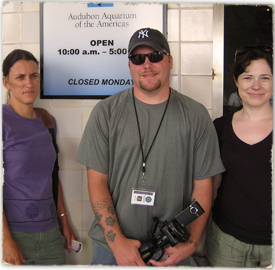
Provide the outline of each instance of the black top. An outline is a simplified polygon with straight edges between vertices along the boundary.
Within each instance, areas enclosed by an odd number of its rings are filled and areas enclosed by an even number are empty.
[[[217,197],[214,203],[213,212],[213,219],[222,231],[231,235],[241,241],[249,244],[264,245],[271,245],[272,217],[272,207],[271,174],[272,164],[271,159],[272,137],[272,132],[262,141],[253,145],[250,145],[240,140],[233,131],[232,122],[233,114],[229,114],[215,120],[214,123],[218,135],[222,160],[226,169],[222,176],[221,186],[219,187]]]

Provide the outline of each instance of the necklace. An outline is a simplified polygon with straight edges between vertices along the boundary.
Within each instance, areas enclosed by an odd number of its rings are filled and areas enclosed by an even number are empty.
[[[142,169],[142,186],[145,186],[145,179],[146,165],[146,161],[150,152],[155,141],[161,126],[165,115],[166,113],[170,98],[171,94],[171,90],[169,87],[169,96],[167,101],[166,106],[161,119],[157,130],[152,142],[146,155],[144,155],[144,151],[143,150],[141,134],[139,121],[136,107],[134,93],[134,88],[132,91],[133,101],[135,112],[137,123],[139,135],[140,143],[140,147],[142,155],[142,162],[143,160]]]

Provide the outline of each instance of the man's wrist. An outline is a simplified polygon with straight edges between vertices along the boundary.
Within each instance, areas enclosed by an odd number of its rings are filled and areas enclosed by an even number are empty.
[[[113,250],[117,249],[122,243],[126,238],[121,232],[118,228],[118,230],[115,230],[111,229],[112,233],[108,233],[107,231],[107,235],[105,235],[107,243],[110,247]],[[111,235],[113,236],[111,239]]]

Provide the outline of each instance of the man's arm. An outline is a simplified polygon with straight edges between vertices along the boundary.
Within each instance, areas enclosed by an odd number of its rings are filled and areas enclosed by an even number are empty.
[[[218,174],[214,176],[213,179],[213,203],[217,196],[217,191],[221,184],[222,178],[222,174]]]
[[[141,258],[138,249],[141,245],[140,241],[126,238],[120,228],[110,193],[108,187],[108,175],[101,173],[87,167],[88,187],[90,198],[91,204],[95,214],[95,216],[103,231],[108,244],[112,250],[115,257],[118,265],[131,266],[146,266],[146,265]]]
[[[173,247],[169,247],[165,249],[165,254],[169,254],[169,257],[164,261],[157,261],[151,260],[151,263],[156,266],[173,266],[177,264],[185,259],[194,253],[197,248],[199,244],[202,233],[209,215],[211,207],[212,199],[212,177],[200,180],[193,181],[193,191],[191,197],[191,202],[194,198],[201,205],[205,212],[188,226],[188,231],[190,234],[189,240],[183,243],[180,243]]]

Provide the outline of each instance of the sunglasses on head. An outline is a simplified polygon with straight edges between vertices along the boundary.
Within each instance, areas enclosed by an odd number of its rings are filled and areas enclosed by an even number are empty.
[[[253,50],[257,50],[265,53],[273,54],[273,50],[272,47],[268,46],[260,46],[254,45],[256,46],[245,46],[241,48],[236,50],[234,60],[235,63],[238,58],[239,57],[244,54],[248,52]]]
[[[146,58],[147,56],[149,60],[149,61],[153,63],[156,63],[161,61],[162,59],[163,61],[164,54],[169,56],[170,54],[166,52],[151,52],[153,53],[145,54],[141,54],[131,55],[129,58],[134,65],[140,65],[144,63]]]

